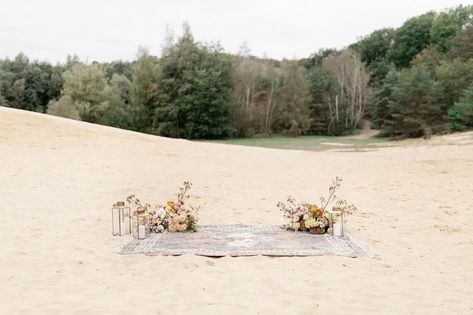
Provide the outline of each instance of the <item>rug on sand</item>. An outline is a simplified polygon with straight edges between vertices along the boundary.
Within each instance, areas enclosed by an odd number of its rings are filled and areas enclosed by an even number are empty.
[[[273,256],[310,256],[333,255],[352,257],[358,257],[368,253],[365,247],[357,242],[351,237],[344,238],[327,235],[314,235],[307,233],[287,231],[275,226],[220,225],[201,226],[197,233],[164,233],[152,234],[149,238],[142,240],[131,239],[126,241],[115,253],[124,254],[175,255],[191,254],[216,257],[229,256],[254,256],[258,255]]]

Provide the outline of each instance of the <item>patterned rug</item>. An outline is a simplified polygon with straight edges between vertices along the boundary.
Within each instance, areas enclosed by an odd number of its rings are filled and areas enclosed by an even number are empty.
[[[122,254],[170,255],[192,254],[211,257],[234,256],[253,256],[257,255],[274,256],[310,256],[333,255],[352,257],[357,257],[367,254],[365,247],[357,242],[351,237],[344,238],[327,235],[313,235],[308,233],[287,231],[275,226],[220,225],[201,226],[197,233],[164,233],[152,234],[149,238],[142,240],[130,239],[115,252]]]

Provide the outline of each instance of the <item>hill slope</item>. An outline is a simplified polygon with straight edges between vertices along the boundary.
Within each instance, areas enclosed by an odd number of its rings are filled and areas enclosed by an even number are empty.
[[[50,314],[63,312],[104,313],[116,312],[173,314],[181,312],[194,313],[313,313],[318,310],[336,313],[434,312],[468,313],[473,311],[471,295],[473,287],[473,194],[471,183],[473,172],[473,133],[436,137],[428,141],[415,140],[370,152],[308,152],[275,150],[174,140],[0,107],[0,192],[3,205],[0,233],[2,240],[0,260],[0,309],[4,312],[16,310]],[[314,199],[325,193],[331,178],[341,176],[344,180],[341,195],[359,206],[359,212],[349,223],[350,231],[371,246],[381,259],[330,257],[283,258],[256,257],[212,259],[192,256],[170,257],[123,256],[110,253],[123,240],[110,235],[110,205],[134,192],[144,200],[155,202],[172,198],[183,180],[193,181],[194,203],[202,205],[201,224],[279,224],[280,214],[274,205],[290,194],[302,200]]]

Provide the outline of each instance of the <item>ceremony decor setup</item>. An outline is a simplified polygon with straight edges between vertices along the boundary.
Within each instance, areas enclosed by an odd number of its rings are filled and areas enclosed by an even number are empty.
[[[329,193],[327,198],[323,197],[320,198],[320,206],[310,203],[299,203],[293,197],[288,197],[287,202],[280,202],[276,205],[283,213],[284,217],[288,222],[282,226],[287,230],[300,231],[306,231],[313,234],[322,234],[329,233],[334,236],[339,236],[346,237],[346,216],[354,213],[358,209],[353,204],[349,204],[346,200],[340,199],[336,194],[341,185],[342,179],[336,176],[329,188]],[[332,205],[332,209],[328,208]]]
[[[198,228],[198,207],[187,205],[186,201],[189,197],[188,193],[191,188],[192,184],[186,180],[180,188],[176,200],[170,200],[163,204],[158,204],[152,207],[150,203],[141,202],[135,195],[128,196],[126,200],[127,205],[123,202],[117,202],[112,209],[112,229],[113,235],[118,235],[131,234],[137,239],[143,239],[149,237],[151,232],[157,233],[166,232],[196,232]]]
[[[177,195],[176,200],[170,200],[165,203],[152,206],[148,203],[141,202],[135,195],[131,195],[126,199],[126,203],[131,209],[131,233],[133,237],[122,244],[115,252],[122,254],[173,255],[193,254],[213,257],[232,256],[252,256],[256,255],[277,256],[305,256],[336,255],[350,257],[358,257],[368,253],[364,246],[351,236],[346,235],[346,216],[355,212],[356,207],[336,195],[341,184],[341,179],[337,177],[333,180],[327,197],[320,197],[320,205],[313,203],[300,203],[290,196],[286,203],[280,202],[277,205],[288,222],[283,226],[237,225],[206,225],[199,227],[199,233],[172,233],[176,232],[196,232],[198,228],[197,223],[197,208],[187,205],[188,193],[191,188],[191,182],[184,182]],[[309,233],[295,233],[291,231],[305,231]],[[124,206],[121,202],[115,205]]]

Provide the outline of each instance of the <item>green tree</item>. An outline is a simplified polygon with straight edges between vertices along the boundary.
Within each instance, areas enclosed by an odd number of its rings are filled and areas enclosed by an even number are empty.
[[[351,45],[350,48],[360,53],[361,60],[366,64],[367,71],[370,73],[370,86],[376,86],[381,84],[387,74],[393,67],[389,61],[388,56],[393,40],[395,31],[391,28],[384,28],[373,32],[367,36],[362,38],[356,43]]]
[[[414,58],[411,63],[413,68],[422,68],[427,71],[428,71],[432,78],[436,79],[436,70],[442,60],[443,55],[439,53],[435,46],[431,45],[424,49],[417,55]]]
[[[317,67],[307,70],[306,74],[310,98],[309,103],[310,127],[309,132],[312,134],[319,134],[323,135],[331,133],[330,128],[333,126],[329,126],[331,119],[331,107],[337,98],[337,94],[340,88],[335,77],[321,67]],[[335,133],[339,133],[339,131],[335,131]]]
[[[276,105],[270,114],[271,131],[278,133],[288,134],[292,136],[296,136],[307,133],[310,127],[309,108],[309,92],[307,82],[302,68],[296,60],[290,61],[284,60],[281,65],[281,86],[277,95]]]
[[[4,102],[7,106],[34,111],[45,112],[50,99],[57,96],[52,89],[52,84],[54,80],[53,73],[54,68],[48,63],[35,61],[31,62],[24,54],[20,53],[12,60],[6,59],[0,63],[0,91],[4,98]]]
[[[80,118],[85,121],[123,128],[132,128],[131,106],[127,103],[126,92],[124,96],[123,91],[128,89],[128,94],[132,84],[125,77],[118,75],[112,76],[112,87],[106,80],[104,71],[102,66],[98,64],[85,65],[78,62],[63,74],[64,79],[64,83],[60,99],[51,101],[49,105],[48,113],[55,115],[76,119]]]
[[[392,136],[409,137],[429,137],[433,132],[437,132],[444,129],[444,119],[439,102],[439,89],[438,84],[434,81],[426,70],[422,68],[416,68],[405,71],[401,76],[398,85],[394,88],[393,95],[393,101],[389,103],[389,115],[384,124],[386,128],[385,132]]]
[[[10,107],[21,109],[26,109],[28,108],[24,106],[25,90],[25,79],[17,79],[9,86],[6,94],[5,95],[7,100]]]
[[[64,67],[62,65],[58,64],[59,65],[52,66],[50,79],[47,88],[47,96],[48,102],[59,97],[64,83],[64,80],[62,75],[64,71]]]
[[[456,102],[460,99],[473,80],[473,59],[465,61],[459,58],[451,60],[443,60],[436,69],[436,74],[439,84],[443,87],[442,102],[444,106],[443,110],[445,113]]]
[[[374,127],[382,129],[386,134],[392,133],[392,127],[391,123],[389,119],[390,111],[390,107],[393,102],[395,102],[394,97],[394,92],[398,85],[400,80],[400,74],[396,71],[392,70],[387,74],[385,79],[380,87],[375,90],[373,98],[369,106],[369,111],[372,121]]]
[[[133,72],[132,68],[132,64],[130,62],[126,61],[118,60],[120,61],[114,61],[106,63],[102,63],[102,64],[104,68],[105,75],[107,80],[111,80],[114,74],[115,75],[116,74],[121,75],[125,77],[129,80],[132,80]]]
[[[321,67],[324,60],[324,59],[330,55],[339,52],[335,49],[320,49],[320,50],[310,55],[308,58],[304,58],[299,61],[301,65],[302,66],[307,70],[315,69]]]
[[[222,53],[219,46],[206,46],[194,41],[189,26],[185,25],[183,35],[174,43],[170,43],[163,49],[158,80],[159,88],[157,92],[158,104],[154,112],[154,129],[157,134],[166,136],[192,139],[197,138],[220,138],[229,136],[231,132],[231,110],[234,102],[232,98],[233,72],[233,65],[232,58]]]
[[[0,106],[8,107],[8,103],[5,97],[3,96],[1,90],[0,93]]]
[[[140,48],[138,52],[137,59],[132,68],[132,81],[131,100],[135,130],[145,132],[151,132],[154,112],[158,105],[158,82],[159,68],[158,59],[155,57],[150,55],[146,49]]]
[[[431,31],[431,38],[432,44],[435,44],[438,50],[443,53],[446,53],[450,51],[452,47],[453,40],[461,33],[465,26],[471,24],[473,15],[473,6],[464,6],[460,5],[460,6],[442,12],[433,20]]]
[[[97,122],[101,104],[105,99],[104,94],[107,84],[104,73],[103,68],[97,64],[86,65],[82,64],[76,64],[70,69],[63,73],[64,83],[62,94],[70,96],[72,100],[77,106],[82,120],[90,122]]]
[[[431,12],[409,19],[399,28],[395,32],[392,46],[388,54],[390,60],[398,67],[408,67],[410,64],[413,58],[431,43],[431,30],[433,22],[435,18],[435,13]]]
[[[473,59],[473,25],[468,25],[453,41],[453,47],[450,54],[454,57],[458,57],[464,60]]]
[[[112,90],[113,94],[117,95],[120,97],[120,101],[126,104],[131,106],[132,99],[131,98],[133,86],[132,82],[124,75],[122,75],[115,73],[111,78],[109,82],[110,86]]]
[[[394,29],[390,28],[385,28],[375,31],[367,36],[363,37],[356,43],[349,47],[359,52],[361,57],[361,60],[367,64],[368,66],[374,63],[385,61],[395,34]]]
[[[473,84],[465,91],[465,95],[449,109],[448,113],[450,124],[450,129],[454,131],[462,131],[473,128]]]
[[[49,104],[48,103],[48,108],[47,113],[51,115],[63,117],[77,120],[81,120],[80,115],[78,108],[79,107],[72,99],[70,95],[65,95],[57,100],[51,100]]]

